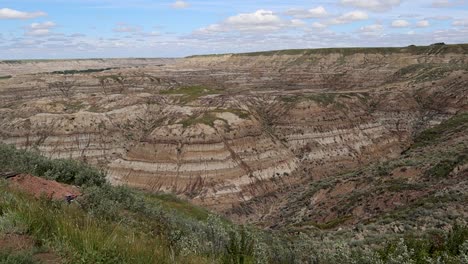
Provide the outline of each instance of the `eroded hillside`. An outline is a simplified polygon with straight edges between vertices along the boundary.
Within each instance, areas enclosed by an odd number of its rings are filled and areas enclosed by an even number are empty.
[[[440,46],[397,48],[301,50],[229,55],[200,56],[176,60],[128,60],[89,62],[81,60],[79,68],[69,61],[35,62],[0,62],[0,136],[2,141],[23,148],[37,148],[47,156],[79,159],[108,168],[111,182],[154,191],[174,192],[242,221],[261,222],[269,227],[283,226],[293,223],[302,228],[304,223],[327,224],[333,221],[353,223],[396,209],[426,195],[428,185],[414,191],[412,184],[420,184],[422,171],[405,170],[402,166],[390,167],[388,179],[368,168],[355,182],[352,175],[341,179],[337,175],[400,158],[421,132],[468,109],[468,45],[446,45]],[[395,198],[384,189],[399,181],[412,186]],[[350,193],[359,203],[349,205],[336,197]],[[429,147],[422,152],[438,151]],[[466,137],[457,140],[466,145]],[[466,176],[466,169],[457,175]],[[408,155],[420,155],[411,150]],[[377,196],[380,189],[386,194]],[[333,186],[325,188],[321,183]]]

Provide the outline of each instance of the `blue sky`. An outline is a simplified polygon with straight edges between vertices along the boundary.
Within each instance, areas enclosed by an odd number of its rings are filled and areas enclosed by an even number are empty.
[[[427,45],[435,42],[458,43],[468,43],[468,0],[329,0],[315,1],[293,0],[286,1],[264,0],[236,0],[222,1],[200,0],[133,0],[0,0],[0,59],[71,58],[122,57],[178,57],[196,54],[240,52],[297,48],[344,47]]]

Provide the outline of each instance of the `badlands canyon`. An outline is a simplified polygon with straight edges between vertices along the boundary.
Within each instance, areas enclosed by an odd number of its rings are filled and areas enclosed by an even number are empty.
[[[402,216],[408,208],[424,207],[429,200],[447,201],[431,212],[466,219],[468,215],[466,200],[468,168],[467,164],[468,130],[468,44],[454,45],[413,46],[398,48],[360,48],[275,51],[239,54],[207,55],[173,59],[111,59],[38,61],[0,61],[0,141],[23,149],[36,150],[48,157],[80,160],[106,170],[108,179],[113,185],[125,185],[151,192],[168,192],[219,213],[239,223],[250,223],[269,229],[305,230],[314,227],[325,229],[379,221],[391,214]],[[415,225],[422,221],[428,225],[437,225],[437,216],[429,222],[427,214],[413,218]],[[388,229],[404,229],[403,225],[390,225],[387,220]]]

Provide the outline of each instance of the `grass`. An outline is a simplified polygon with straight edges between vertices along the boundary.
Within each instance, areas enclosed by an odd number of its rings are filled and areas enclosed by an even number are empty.
[[[73,70],[55,71],[51,72],[51,74],[56,74],[67,75],[87,73],[94,73],[101,72],[114,69],[115,68],[103,68],[99,69],[95,69],[77,70]]]
[[[320,105],[327,106],[334,103],[336,95],[334,94],[328,93],[324,93],[322,94],[318,94],[308,95],[306,98],[310,100],[314,101],[320,104]]]
[[[202,113],[204,114],[197,116],[195,115],[188,118],[180,122],[179,123],[183,125],[184,128],[189,127],[196,124],[204,124],[213,127],[216,120],[224,120],[219,118],[213,113],[209,112],[205,113]]]
[[[227,113],[225,112],[231,113],[242,119],[247,119],[251,116],[250,115],[249,113],[245,111],[240,109],[235,109],[230,108],[226,109],[217,109],[208,111],[201,114],[196,114],[189,117],[178,123],[182,124],[184,128],[189,127],[196,124],[204,124],[213,127],[216,120],[219,120],[225,122],[226,126],[228,124],[227,120],[224,119],[216,116],[217,113]]]
[[[81,186],[92,186],[96,185],[99,186],[105,183],[105,173],[78,161],[63,159],[52,160],[43,156],[36,152],[16,149],[12,146],[0,143],[0,170],[9,171],[13,171],[23,173],[27,173],[51,179],[70,184]]]
[[[378,47],[356,48],[333,48],[311,49],[299,49],[281,50],[267,51],[233,54],[233,56],[263,56],[286,55],[318,55],[341,54],[344,56],[348,56],[361,53],[372,54],[381,54],[383,55],[397,53],[408,53],[416,55],[427,54],[445,54],[449,53],[462,54],[468,54],[468,44],[456,44],[454,45],[426,46],[414,46],[414,45],[406,47]],[[221,56],[224,54],[214,54],[212,55],[202,55],[205,56]],[[200,56],[191,56],[195,58]]]
[[[380,251],[358,247],[344,252],[334,244],[327,250],[325,240],[318,240],[303,234],[286,237],[279,233],[267,232],[248,227],[235,225],[201,208],[196,207],[172,195],[162,194],[150,194],[121,187],[113,187],[108,184],[90,181],[82,186],[83,195],[71,204],[44,199],[37,199],[27,194],[16,191],[7,186],[5,180],[0,180],[0,230],[6,229],[28,235],[34,238],[38,244],[45,245],[70,263],[267,263],[308,263],[304,260],[314,259],[321,263],[377,263],[360,261],[364,258],[372,257],[384,261],[379,263],[419,263],[419,256],[423,255],[434,259],[443,255],[447,263],[458,263],[468,251],[468,228],[463,226],[455,227],[448,233],[441,231],[440,247],[435,250],[431,247],[417,247],[418,243],[431,243],[430,238],[422,236],[413,240],[381,242],[378,246]],[[87,165],[61,160],[57,164],[47,158],[41,159],[38,154],[16,150],[10,147],[2,147],[0,153],[0,168],[16,168],[22,171],[43,172],[42,176],[59,174],[55,178],[61,181],[74,182],[77,175],[76,165],[80,170],[89,171]],[[325,223],[309,223],[320,229],[325,230],[333,229],[351,219],[351,215],[343,215]],[[401,245],[414,250],[418,254],[408,254],[398,251]],[[17,258],[9,253],[5,254],[0,253],[0,258]],[[349,173],[348,178],[357,177],[356,173]],[[18,256],[29,262],[28,255]],[[98,173],[89,175],[100,177]],[[23,263],[19,260],[11,263]],[[392,258],[400,260],[391,262]]]
[[[199,220],[206,220],[210,215],[209,211],[203,208],[194,205],[190,203],[179,198],[172,194],[160,193],[153,194],[145,194],[144,197],[146,202],[155,204],[160,205],[164,208],[168,210],[174,210],[179,213],[185,217],[187,217]]]
[[[196,100],[201,97],[204,96],[214,94],[219,94],[220,92],[219,90],[215,90],[204,86],[184,86],[178,88],[166,90],[161,91],[160,94],[167,95],[181,95],[181,102],[186,103]]]
[[[203,209],[170,195],[162,194],[150,194],[121,187],[114,187],[101,181],[101,173],[81,163],[67,160],[52,160],[42,157],[37,153],[18,150],[0,143],[0,169],[31,173],[65,182],[81,185],[82,196],[72,205],[43,199],[39,200],[26,194],[16,192],[0,181],[0,218],[14,215],[15,221],[0,221],[0,229],[21,230],[44,244],[49,245],[72,263],[234,263],[223,261],[241,258],[247,259],[246,263],[253,263],[253,252],[243,252],[237,244],[247,242],[254,243],[249,230],[249,237],[239,241],[231,241],[231,235],[237,238],[245,230]],[[235,250],[230,253],[231,246],[242,251]],[[19,226],[12,229],[11,222]]]
[[[295,95],[291,96],[291,95],[280,97],[280,100],[286,103],[295,103],[301,101],[307,100],[314,101],[323,106],[335,105],[337,107],[344,107],[344,105],[336,101],[339,98],[349,99],[355,97],[361,101],[365,103],[368,101],[369,95],[368,93],[319,93],[315,94]]]
[[[313,222],[310,224],[320,229],[324,230],[336,228],[336,227],[353,218],[352,215],[348,215],[344,216],[341,216],[337,218],[324,223],[313,223]]]
[[[220,113],[224,112],[228,112],[234,114],[240,118],[243,119],[248,119],[250,116],[249,112],[246,111],[241,109],[235,109],[229,108],[227,109],[223,109],[215,110],[215,112],[220,112]]]
[[[0,251],[0,263],[3,264],[40,264],[39,262],[35,260],[30,252],[18,252]]]
[[[148,235],[137,230],[122,226],[118,223],[95,218],[87,214],[77,206],[71,206],[46,200],[37,200],[24,194],[18,193],[2,185],[0,197],[2,211],[14,212],[18,221],[24,224],[27,228],[27,233],[39,241],[50,245],[73,263],[197,263],[183,257],[176,259],[171,259],[171,254],[161,238]]]
[[[424,147],[429,145],[438,143],[442,137],[446,135],[449,130],[451,134],[452,133],[457,133],[462,131],[466,129],[468,125],[468,112],[458,114],[436,126],[432,128],[425,130],[415,137],[414,142],[412,148]]]
[[[446,76],[452,72],[461,70],[468,71],[468,64],[436,64],[420,63],[416,64],[410,65],[401,69],[394,74],[394,76],[402,78],[407,78],[412,80],[417,83],[432,81],[438,80]]]
[[[391,192],[401,192],[407,190],[419,190],[424,189],[425,186],[422,184],[414,184],[408,183],[403,179],[396,179],[394,180],[388,181],[384,184],[386,184],[386,189]]]
[[[429,177],[434,177],[440,179],[447,178],[449,175],[457,166],[465,163],[468,162],[468,156],[465,155],[467,154],[462,154],[454,159],[446,159],[442,160],[428,170],[426,171],[425,175]]]

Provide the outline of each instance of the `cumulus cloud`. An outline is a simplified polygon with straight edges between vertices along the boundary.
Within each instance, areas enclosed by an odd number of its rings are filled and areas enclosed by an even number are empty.
[[[467,3],[467,1],[463,0],[434,0],[431,5],[432,7],[437,8],[443,8],[459,6]]]
[[[175,2],[171,5],[173,7],[171,8],[180,9],[184,9],[189,7],[190,5],[190,4],[184,1],[180,0],[179,0]]]
[[[55,27],[56,25],[55,23],[51,21],[46,21],[48,22],[38,23],[33,23],[29,25],[26,29],[26,35],[33,36],[46,36],[50,34],[51,33],[51,29]]]
[[[392,27],[397,28],[402,28],[410,26],[410,23],[408,21],[404,20],[394,20],[392,23]]]
[[[351,11],[353,12],[349,12],[337,17],[329,21],[330,24],[344,24],[351,23],[356,21],[367,20],[368,18],[368,14],[362,11]]]
[[[369,25],[361,27],[359,31],[363,34],[366,35],[378,35],[382,33],[384,29],[383,25],[379,24],[372,24],[374,25]]]
[[[291,9],[285,12],[286,15],[292,16],[296,18],[300,18],[304,19],[309,18],[320,18],[328,16],[328,12],[326,10],[323,6],[318,6],[318,7],[310,9]]]
[[[312,27],[316,29],[325,29],[327,26],[325,24],[317,22],[313,22],[315,23],[312,23]]]
[[[0,19],[30,19],[48,15],[45,13],[40,11],[34,12],[24,12],[7,8],[1,8],[0,11]]]
[[[468,27],[468,19],[464,18],[466,19],[460,19],[454,20],[452,24],[455,26],[460,27]]]
[[[401,2],[401,0],[341,0],[341,4],[369,10],[376,12],[380,12],[387,11],[393,8],[394,7],[399,6]]]
[[[428,27],[430,26],[430,22],[427,20],[420,20],[422,21],[418,21],[416,24],[417,27]]]
[[[425,19],[438,20],[440,21],[451,20],[454,18],[450,16],[439,15],[437,16],[430,16],[425,18]]]
[[[288,20],[283,19],[277,15],[273,12],[268,10],[258,10],[253,13],[243,13],[233,16],[229,17],[221,23],[217,24],[213,24],[198,30],[194,33],[203,34],[221,32],[239,31],[240,32],[269,32],[276,31],[289,28],[300,27],[304,26],[306,24],[304,22],[298,19]]]
[[[134,33],[139,32],[141,31],[141,27],[137,26],[134,26],[123,23],[119,23],[113,30],[114,32],[121,33]]]

